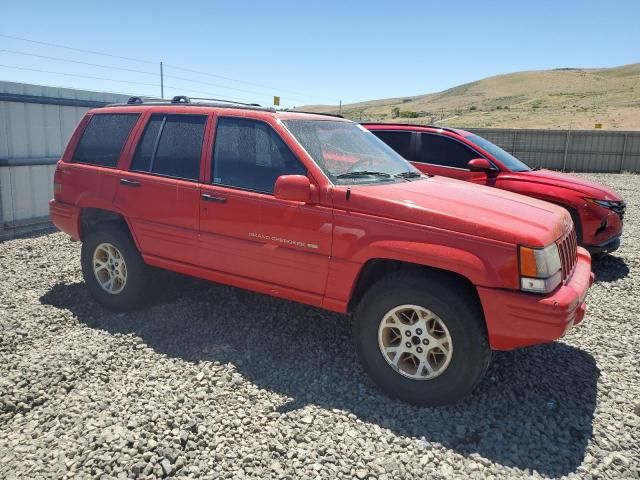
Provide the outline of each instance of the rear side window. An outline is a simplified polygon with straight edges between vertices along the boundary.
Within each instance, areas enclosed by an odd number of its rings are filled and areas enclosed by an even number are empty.
[[[412,132],[404,131],[393,131],[371,130],[373,134],[383,141],[405,159],[410,160],[415,160],[415,155],[412,146],[412,139],[414,134]]]
[[[417,161],[437,165],[464,169],[468,169],[467,164],[470,160],[481,156],[471,149],[455,140],[446,137],[441,135],[421,133],[419,153]]]
[[[164,176],[192,180],[198,180],[199,176],[201,155],[204,132],[207,117],[202,115],[161,115],[153,115],[146,127],[133,159],[131,170],[142,172],[148,172]]]
[[[290,174],[306,175],[307,171],[283,141],[269,125],[264,122],[246,119],[223,117],[218,120],[215,143],[213,162],[213,183],[266,193],[273,193],[276,179],[281,175]]]
[[[72,162],[84,163],[109,167],[115,167],[127,139],[140,114],[94,114],[85,129],[72,157]]]

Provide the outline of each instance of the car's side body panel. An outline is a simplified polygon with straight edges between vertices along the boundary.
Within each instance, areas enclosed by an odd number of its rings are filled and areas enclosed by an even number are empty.
[[[56,173],[56,181],[62,184],[61,193],[51,203],[51,218],[57,226],[77,239],[82,239],[81,216],[83,208],[101,209],[123,215],[146,264],[340,312],[348,312],[362,268],[372,260],[391,260],[450,272],[463,278],[476,287],[485,312],[492,346],[500,350],[557,338],[557,324],[541,334],[538,318],[523,319],[518,325],[523,329],[510,337],[510,319],[496,310],[503,296],[512,308],[528,308],[532,296],[519,293],[518,244],[542,247],[555,241],[569,225],[566,212],[552,205],[497,190],[491,190],[448,179],[426,179],[363,187],[335,186],[280,121],[302,114],[223,108],[165,105],[161,106],[109,107],[88,113],[75,132]],[[217,126],[221,117],[240,117],[267,123],[306,169],[311,188],[310,202],[304,203],[278,199],[271,193],[214,183],[212,172]],[[130,169],[133,158],[152,114],[206,116],[198,179],[173,178]],[[92,115],[138,112],[139,116],[114,167],[102,167],[71,162],[73,150]],[[586,288],[563,290],[561,300],[568,305],[559,316],[564,323],[583,307]],[[589,257],[582,258],[578,286],[584,286],[583,268]],[[475,173],[473,177],[479,184],[487,175]]]
[[[610,210],[586,201],[586,197],[606,200],[621,201],[622,199],[616,192],[602,185],[563,173],[547,171],[517,172],[512,171],[495,156],[473,143],[468,132],[456,129],[444,129],[428,126],[393,124],[364,124],[372,132],[383,131],[413,132],[416,136],[421,133],[445,136],[478,152],[479,156],[488,160],[497,167],[497,171],[492,173],[474,172],[467,169],[424,163],[411,159],[412,163],[421,171],[428,174],[439,175],[506,190],[516,193],[551,202],[574,211],[581,223],[577,228],[581,234],[581,244],[595,251],[601,246],[620,237],[622,233],[622,218]]]

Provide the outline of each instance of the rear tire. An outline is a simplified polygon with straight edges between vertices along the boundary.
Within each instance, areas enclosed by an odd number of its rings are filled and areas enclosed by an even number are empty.
[[[87,235],[82,244],[81,257],[81,263],[84,280],[89,291],[96,301],[108,309],[119,312],[128,311],[139,307],[146,302],[151,287],[150,282],[151,278],[150,269],[143,260],[126,228],[114,223],[109,223],[101,226]]]
[[[434,406],[452,403],[468,396],[481,380],[490,362],[491,352],[480,306],[471,288],[447,276],[417,271],[395,273],[381,279],[366,292],[355,311],[354,338],[356,349],[364,369],[377,385],[389,395],[418,406]]]

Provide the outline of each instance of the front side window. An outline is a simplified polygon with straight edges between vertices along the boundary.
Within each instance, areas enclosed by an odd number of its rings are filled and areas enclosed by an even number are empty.
[[[408,160],[413,160],[415,156],[412,146],[413,133],[409,131],[396,131],[374,130],[370,130],[373,134],[384,142],[404,158]]]
[[[115,167],[128,137],[140,114],[94,114],[85,129],[72,157],[72,162],[76,162],[109,167]]]
[[[361,184],[404,181],[413,178],[420,178],[420,174],[414,167],[391,148],[363,127],[352,122],[328,120],[285,120],[284,124],[329,178],[336,184]]]
[[[519,172],[530,171],[531,168],[515,157],[501,148],[486,139],[475,134],[470,134],[465,138],[492,155],[504,164],[508,168],[512,171]]]
[[[198,180],[200,171],[200,163],[206,116],[200,115],[174,115],[154,114],[150,119],[136,151],[131,167],[132,171],[147,172],[170,177],[191,180]]]
[[[283,141],[271,127],[264,122],[248,119],[229,117],[220,117],[217,125],[213,156],[213,184],[240,188],[265,193],[273,193],[276,179],[282,175],[306,175],[307,171]]]
[[[467,163],[471,160],[481,156],[471,149],[457,141],[441,135],[421,133],[421,137],[419,153],[417,161],[430,164],[463,169],[468,169]]]

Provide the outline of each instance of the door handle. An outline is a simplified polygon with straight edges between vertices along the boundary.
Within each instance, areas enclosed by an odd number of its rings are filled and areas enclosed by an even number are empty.
[[[140,182],[139,181],[131,180],[125,178],[121,178],[120,181],[121,184],[125,186],[134,187],[138,187],[140,186]]]
[[[215,196],[208,194],[202,194],[201,196],[202,200],[210,202],[223,203],[224,203],[228,200],[224,197],[221,197]]]

